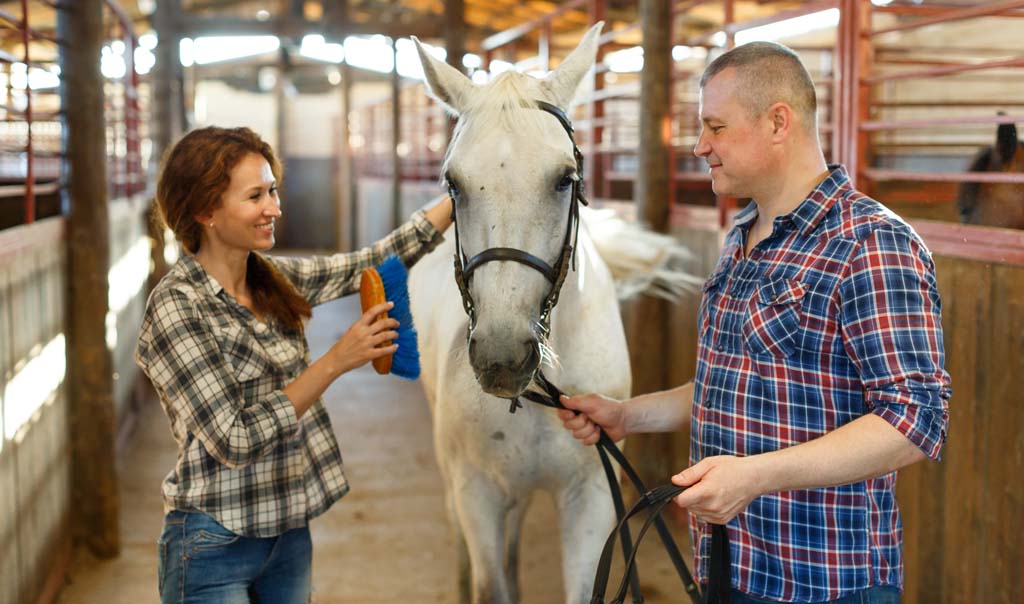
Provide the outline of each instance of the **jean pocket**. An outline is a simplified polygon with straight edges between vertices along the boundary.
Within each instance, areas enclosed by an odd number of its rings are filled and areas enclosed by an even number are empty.
[[[749,317],[743,327],[744,341],[749,352],[756,355],[767,355],[777,358],[789,357],[796,347],[800,325],[802,303],[806,290],[803,284],[798,281],[790,279],[781,279],[766,283],[759,287],[750,306]]]
[[[185,546],[194,556],[201,551],[228,546],[238,541],[241,537],[226,528],[210,516],[204,513],[190,514],[187,530],[188,535]]]

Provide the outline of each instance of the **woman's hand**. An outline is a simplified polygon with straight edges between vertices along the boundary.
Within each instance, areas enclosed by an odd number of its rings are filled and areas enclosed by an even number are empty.
[[[449,196],[444,195],[441,201],[430,207],[425,210],[425,215],[427,219],[435,228],[439,232],[443,233],[451,224],[452,207],[453,201]]]
[[[377,322],[378,316],[393,307],[393,302],[385,302],[372,307],[363,314],[328,351],[327,356],[331,357],[339,375],[364,365],[374,359],[394,353],[398,348],[397,344],[381,345],[397,338],[399,334],[394,330],[400,324],[395,319],[389,318]]]

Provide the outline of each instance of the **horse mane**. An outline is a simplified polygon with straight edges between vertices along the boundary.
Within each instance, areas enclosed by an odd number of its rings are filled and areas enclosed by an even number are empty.
[[[957,201],[957,207],[962,221],[967,219],[974,208],[980,191],[981,183],[977,182],[966,181],[962,182],[958,190]],[[994,151],[994,146],[988,146],[977,153],[973,159],[968,169],[969,172],[981,172],[988,171]]]
[[[500,74],[486,84],[479,86],[475,92],[468,100],[467,106],[463,107],[454,130],[452,141],[447,150],[442,164],[441,177],[448,172],[452,150],[456,148],[458,142],[470,132],[476,132],[478,136],[483,136],[500,127],[506,131],[515,131],[525,133],[532,138],[539,141],[544,139],[540,136],[547,132],[547,125],[543,118],[544,113],[534,108],[535,101],[542,100],[540,92],[534,93],[529,88],[536,78],[513,71],[508,71]],[[478,124],[486,124],[488,128],[476,129]]]
[[[637,223],[623,219],[613,209],[596,209],[582,208],[581,216],[598,254],[609,268],[612,275],[617,296],[621,302],[641,294],[647,294],[677,302],[684,294],[699,290],[704,280],[684,268],[695,260],[690,250],[673,237],[652,231]]]

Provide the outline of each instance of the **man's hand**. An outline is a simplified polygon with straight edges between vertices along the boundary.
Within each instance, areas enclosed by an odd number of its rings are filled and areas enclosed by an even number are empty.
[[[676,504],[684,508],[701,520],[714,524],[725,524],[746,508],[753,499],[762,494],[756,464],[756,457],[715,456],[706,458],[672,477],[673,484],[690,487],[675,498]]]
[[[559,409],[557,412],[565,427],[572,432],[574,437],[578,439],[585,445],[592,445],[599,441],[600,433],[599,428],[604,430],[612,440],[617,442],[626,436],[625,415],[625,408],[622,402],[596,394],[586,394],[581,396],[570,397],[562,396],[561,403],[569,409],[580,411],[578,415],[572,411]]]

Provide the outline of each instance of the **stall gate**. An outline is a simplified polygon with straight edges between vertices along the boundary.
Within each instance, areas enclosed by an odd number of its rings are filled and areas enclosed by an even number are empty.
[[[23,34],[26,44],[20,53],[0,52],[0,74],[5,102],[0,104],[0,139],[4,152],[0,167],[0,346],[0,604],[17,604],[51,600],[59,588],[71,555],[71,475],[73,468],[69,435],[73,429],[65,379],[68,363],[85,361],[66,357],[67,312],[76,301],[66,299],[68,245],[61,201],[61,130],[56,40],[51,33],[58,9],[52,1],[36,1],[21,15],[0,8],[0,26]],[[109,53],[120,55],[126,63],[123,74],[105,80],[110,262],[107,289],[94,292],[108,297],[107,344],[113,358],[115,408],[123,426],[131,420],[133,406],[139,399],[137,372],[132,356],[145,299],[145,283],[150,271],[150,246],[146,213],[144,136],[145,86],[141,86],[130,61],[137,42],[129,19],[114,1],[107,1],[105,15]],[[114,463],[105,459],[94,463]]]

